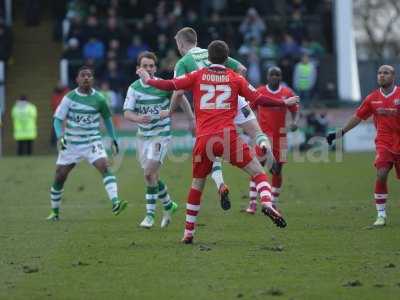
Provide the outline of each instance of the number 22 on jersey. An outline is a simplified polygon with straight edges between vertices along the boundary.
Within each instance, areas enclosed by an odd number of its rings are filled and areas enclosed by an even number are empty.
[[[231,96],[231,87],[228,85],[218,85],[204,84],[200,84],[200,90],[205,93],[201,96],[200,103],[200,109],[230,109],[230,103],[226,102]]]

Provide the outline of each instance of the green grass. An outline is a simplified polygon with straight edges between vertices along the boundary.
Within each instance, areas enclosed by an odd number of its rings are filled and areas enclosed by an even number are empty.
[[[149,231],[137,227],[144,215],[144,188],[141,170],[133,157],[125,160],[123,166],[117,173],[121,196],[129,202],[129,208],[117,217],[113,215],[99,176],[92,167],[82,164],[74,170],[65,187],[65,200],[62,205],[62,220],[57,223],[46,223],[45,218],[49,212],[49,186],[53,177],[55,157],[37,157],[30,159],[8,158],[0,160],[1,211],[0,224],[0,299],[234,299],[400,299],[400,190],[399,183],[392,174],[390,180],[389,225],[382,229],[368,229],[376,217],[372,197],[374,183],[373,154],[356,154],[344,156],[344,163],[289,163],[285,169],[285,182],[281,205],[289,224],[284,230],[274,227],[270,221],[260,214],[251,217],[239,211],[247,202],[247,177],[238,170],[224,165],[225,178],[231,189],[232,209],[226,213],[220,209],[213,183],[209,180],[203,199],[195,245],[183,245],[179,242],[183,232],[185,200],[191,177],[190,163],[179,164],[167,162],[161,174],[174,198],[181,206],[169,228],[164,231],[159,228],[161,210],[157,211],[157,226]],[[358,280],[363,285],[355,287],[345,287],[346,283]],[[38,272],[24,273],[24,267],[28,269]]]

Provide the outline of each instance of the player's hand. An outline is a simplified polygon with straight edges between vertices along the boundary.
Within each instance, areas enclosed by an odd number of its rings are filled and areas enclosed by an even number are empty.
[[[119,146],[116,140],[113,140],[111,147],[112,153],[114,155],[115,155],[119,154]]]
[[[62,151],[66,149],[67,145],[67,143],[63,135],[58,141],[58,147],[59,151]]]
[[[159,115],[160,117],[160,119],[164,119],[165,118],[170,117],[171,113],[170,114],[170,110],[161,110]]]
[[[298,96],[294,96],[286,99],[284,99],[284,102],[286,106],[290,106],[295,105],[299,103],[300,99]]]
[[[148,115],[142,115],[140,116],[139,117],[139,121],[138,123],[144,124],[148,124],[152,121],[152,117]]]
[[[140,77],[144,84],[145,82],[145,85],[150,78],[150,75],[149,74],[145,69],[141,68],[139,68],[138,70],[137,68],[136,74]]]
[[[293,132],[297,130],[298,129],[298,125],[295,123],[291,123],[289,126],[289,130]]]
[[[334,132],[330,132],[326,137],[327,143],[330,145],[332,145],[333,141],[337,139],[342,137],[344,133],[343,134],[343,130],[339,130],[341,131]]]

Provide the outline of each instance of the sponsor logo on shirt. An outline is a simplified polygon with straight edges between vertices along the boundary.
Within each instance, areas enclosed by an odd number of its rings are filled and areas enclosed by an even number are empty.
[[[395,105],[400,105],[400,99],[395,99],[394,102]]]

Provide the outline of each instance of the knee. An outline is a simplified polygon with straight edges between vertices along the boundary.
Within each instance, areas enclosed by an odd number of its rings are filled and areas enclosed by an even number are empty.
[[[59,183],[64,183],[67,177],[68,173],[66,170],[61,169],[57,169],[56,172],[55,177],[55,181]]]
[[[388,175],[388,171],[385,169],[379,169],[377,172],[377,180],[378,180],[382,182],[386,182],[387,180]]]
[[[144,176],[145,178],[146,183],[148,184],[155,185],[153,184],[157,183],[157,178],[156,174],[151,173],[149,172],[145,172]]]

